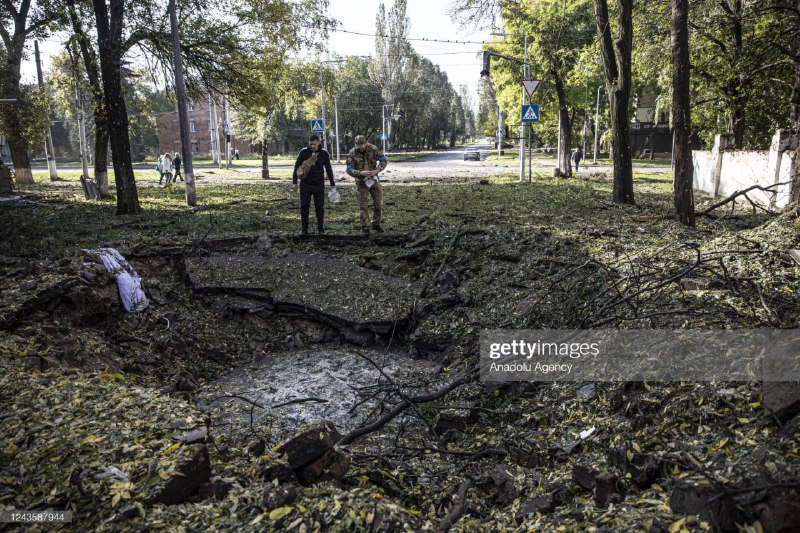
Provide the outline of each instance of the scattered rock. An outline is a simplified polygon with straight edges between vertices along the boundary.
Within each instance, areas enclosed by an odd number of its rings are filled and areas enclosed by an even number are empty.
[[[20,283],[18,288],[20,292],[26,292],[34,289],[38,286],[37,285],[36,281],[28,280],[27,280]]]
[[[548,464],[547,457],[539,453],[519,447],[512,447],[509,449],[510,457],[514,463],[527,468],[535,468],[545,466]]]
[[[263,505],[269,509],[274,509],[288,505],[294,502],[297,498],[297,487],[292,484],[282,484],[267,494]]]
[[[680,515],[699,515],[701,519],[717,524],[722,531],[737,531],[736,523],[743,523],[743,518],[732,497],[721,490],[707,484],[702,484],[689,480],[678,480],[675,484],[670,497],[670,507],[673,512]]]
[[[781,494],[771,495],[765,503],[760,516],[760,520],[764,530],[770,532],[782,532],[787,533],[800,531],[800,494],[779,493]]]
[[[262,476],[265,481],[278,481],[278,483],[297,483],[298,479],[294,470],[287,464],[283,462],[274,462],[267,465],[262,471]]]
[[[303,484],[308,485],[321,481],[339,480],[346,474],[349,467],[350,461],[348,456],[330,447],[319,457],[299,470],[298,477]]]
[[[217,348],[212,347],[205,350],[205,354],[207,358],[223,366],[227,364],[228,360],[228,356],[221,350]]]
[[[465,429],[476,420],[476,412],[472,409],[447,409],[440,412],[436,419],[435,430],[440,435],[449,430],[463,431]]]
[[[205,426],[198,426],[186,432],[179,435],[174,436],[174,439],[187,444],[191,444],[204,441],[208,435],[208,428]]]
[[[594,495],[595,507],[604,508],[610,503],[618,503],[622,498],[617,489],[617,483],[618,479],[616,475],[612,473],[604,472],[595,476],[595,482]]]
[[[279,446],[278,452],[286,454],[289,466],[295,469],[300,468],[322,456],[327,451],[332,448],[342,437],[331,422],[324,421],[305,426],[297,433]]]
[[[199,487],[196,494],[187,498],[187,502],[195,503],[207,500],[213,500],[218,501],[224,499],[233,487],[232,483],[220,481],[211,481],[201,484]]]
[[[36,371],[40,372],[44,370],[46,366],[44,359],[38,356],[30,356],[22,359],[22,365],[25,371],[31,372]]]
[[[800,382],[777,382],[769,381],[763,383],[763,405],[765,409],[765,415],[776,418],[783,421],[787,420],[800,411]]]
[[[578,399],[585,402],[593,399],[596,395],[596,384],[592,382],[583,384],[577,391],[576,395]]]
[[[574,464],[572,472],[572,480],[581,487],[587,490],[593,490],[596,485],[596,478],[599,473],[597,470],[587,466],[579,464]]]
[[[160,503],[171,505],[183,502],[190,496],[196,493],[199,487],[210,479],[211,473],[209,454],[206,446],[202,444],[194,444],[191,457],[183,460],[176,465],[174,473],[149,500],[149,503]]]
[[[526,518],[534,517],[538,513],[549,513],[555,510],[556,504],[552,495],[547,494],[523,502],[515,516],[515,520],[517,524],[522,524]]]
[[[181,355],[186,353],[187,349],[187,345],[186,340],[182,336],[177,334],[173,334],[172,339],[172,347],[174,355]]]
[[[503,506],[509,505],[517,496],[517,491],[514,485],[514,481],[512,476],[504,466],[498,465],[489,471],[479,485],[482,490],[491,496],[496,503]]]
[[[661,470],[662,462],[652,455],[636,452],[630,444],[626,444],[616,448],[611,454],[611,462],[616,465],[624,474],[629,474],[632,481],[640,488],[649,488],[656,480]]]

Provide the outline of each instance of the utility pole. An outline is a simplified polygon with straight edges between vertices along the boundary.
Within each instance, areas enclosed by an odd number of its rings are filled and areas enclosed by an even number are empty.
[[[525,170],[525,142],[527,135],[527,130],[524,123],[520,128],[519,143],[520,158],[519,181],[521,184],[524,180]],[[523,73],[523,80],[528,80],[530,75],[527,63],[527,50],[528,46],[527,41],[527,34],[524,37]],[[523,83],[521,98],[521,106],[525,104],[526,90]],[[528,103],[530,103],[530,95],[528,98]]]
[[[219,120],[217,108],[217,100],[214,96],[212,100],[213,116],[213,138],[215,153],[214,163],[221,169],[223,165],[221,153],[221,144],[219,136]]]
[[[88,180],[87,143],[86,136],[84,110],[77,65],[77,49],[73,54],[73,49],[68,46],[67,51],[70,57],[72,63],[75,86],[76,104],[76,110],[78,114],[79,132],[79,145],[82,168],[82,172],[84,179]]]
[[[227,97],[223,95],[223,121],[224,119],[223,133],[225,136],[225,140],[226,154],[225,158],[226,164],[226,169],[230,169],[231,159],[231,133],[229,119],[229,105]]]
[[[596,164],[597,160],[598,144],[599,118],[600,100],[600,92],[602,88],[601,84],[597,89],[596,107],[595,124],[594,139],[593,160],[593,164]]]
[[[336,158],[338,164],[340,161],[340,144],[338,122],[338,101],[337,97],[334,97],[335,109],[335,127],[336,149]]]
[[[185,86],[183,72],[178,23],[176,9],[176,0],[169,0],[169,8],[172,38],[175,83],[178,106],[179,124],[183,157],[185,188],[187,205],[196,206],[196,193],[193,172],[192,156]]]
[[[209,93],[208,100],[209,124],[209,134],[210,136],[209,140],[210,142],[209,147],[212,163],[217,163],[217,160],[215,152],[214,137],[214,120],[212,102],[212,98],[211,93]]]
[[[501,157],[502,146],[503,122],[502,113],[499,103],[498,105],[498,111],[497,134],[497,159],[499,160]]]
[[[382,143],[382,150],[385,154],[386,150],[386,137],[385,126],[386,122],[385,115],[386,104],[383,104],[382,109],[382,133],[381,137]]]
[[[57,181],[58,177],[54,155],[54,148],[52,139],[52,135],[50,123],[50,107],[48,101],[45,119],[46,119],[46,136],[45,149],[50,181]],[[45,92],[39,49],[38,40],[34,40],[34,44],[35,58],[39,88]]]
[[[323,74],[322,67],[320,67],[320,89],[321,107],[323,126],[323,136],[322,134],[323,149],[327,149],[327,145],[326,141],[327,137],[327,126],[325,122],[325,108],[324,95]]]

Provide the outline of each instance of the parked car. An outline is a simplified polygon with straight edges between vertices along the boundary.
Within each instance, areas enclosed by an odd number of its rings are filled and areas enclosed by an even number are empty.
[[[463,161],[471,160],[480,161],[481,158],[479,149],[470,147],[465,150],[463,156]]]

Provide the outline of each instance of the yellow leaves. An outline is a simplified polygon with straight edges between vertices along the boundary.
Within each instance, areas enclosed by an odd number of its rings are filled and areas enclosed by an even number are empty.
[[[634,457],[634,455],[632,451],[631,450],[627,450],[626,452],[626,456],[628,461],[632,461]]]
[[[106,438],[107,437],[103,437],[92,434],[90,434],[81,441],[81,445],[92,444],[97,444],[105,440]]]
[[[746,424],[750,422],[751,420],[751,419],[743,417],[739,417],[738,419],[737,417],[737,421],[742,424]]]
[[[124,381],[126,377],[122,374],[118,374],[102,373],[101,372],[100,377],[103,381]]]
[[[670,529],[669,528],[670,533],[675,533],[690,532],[690,530],[685,526],[686,518],[684,517],[675,522],[671,524]]]
[[[632,447],[637,453],[641,453],[641,450],[639,446],[636,442],[634,442],[632,443]]]
[[[131,498],[131,491],[133,488],[133,484],[129,482],[119,481],[111,484],[109,488],[109,491],[112,496],[111,505],[114,508],[122,499],[126,500]]]
[[[280,507],[272,510],[269,514],[269,519],[273,521],[279,520],[284,517],[290,514],[294,511],[294,508],[289,506]]]
[[[169,475],[162,469],[159,469],[158,471],[158,475],[161,479],[165,481],[169,479]]]
[[[760,407],[761,406],[761,402],[759,402],[755,401],[757,402],[752,402],[748,404],[749,407],[755,409]]]

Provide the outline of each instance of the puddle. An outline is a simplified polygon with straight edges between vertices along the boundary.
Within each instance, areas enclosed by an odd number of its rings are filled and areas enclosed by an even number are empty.
[[[430,361],[413,359],[403,353],[393,351],[345,348],[336,347],[272,353],[250,365],[235,369],[204,388],[198,396],[198,403],[211,414],[213,426],[239,425],[249,429],[250,418],[261,427],[268,425],[273,432],[279,433],[307,423],[322,420],[332,421],[342,434],[362,424],[383,394],[379,391],[392,388],[376,368],[355,352],[364,354],[377,364],[396,384],[411,384],[415,387],[434,380],[436,365]],[[274,407],[291,401],[313,398],[325,401],[309,401]],[[258,408],[243,400],[223,395],[240,396],[265,407]]]

